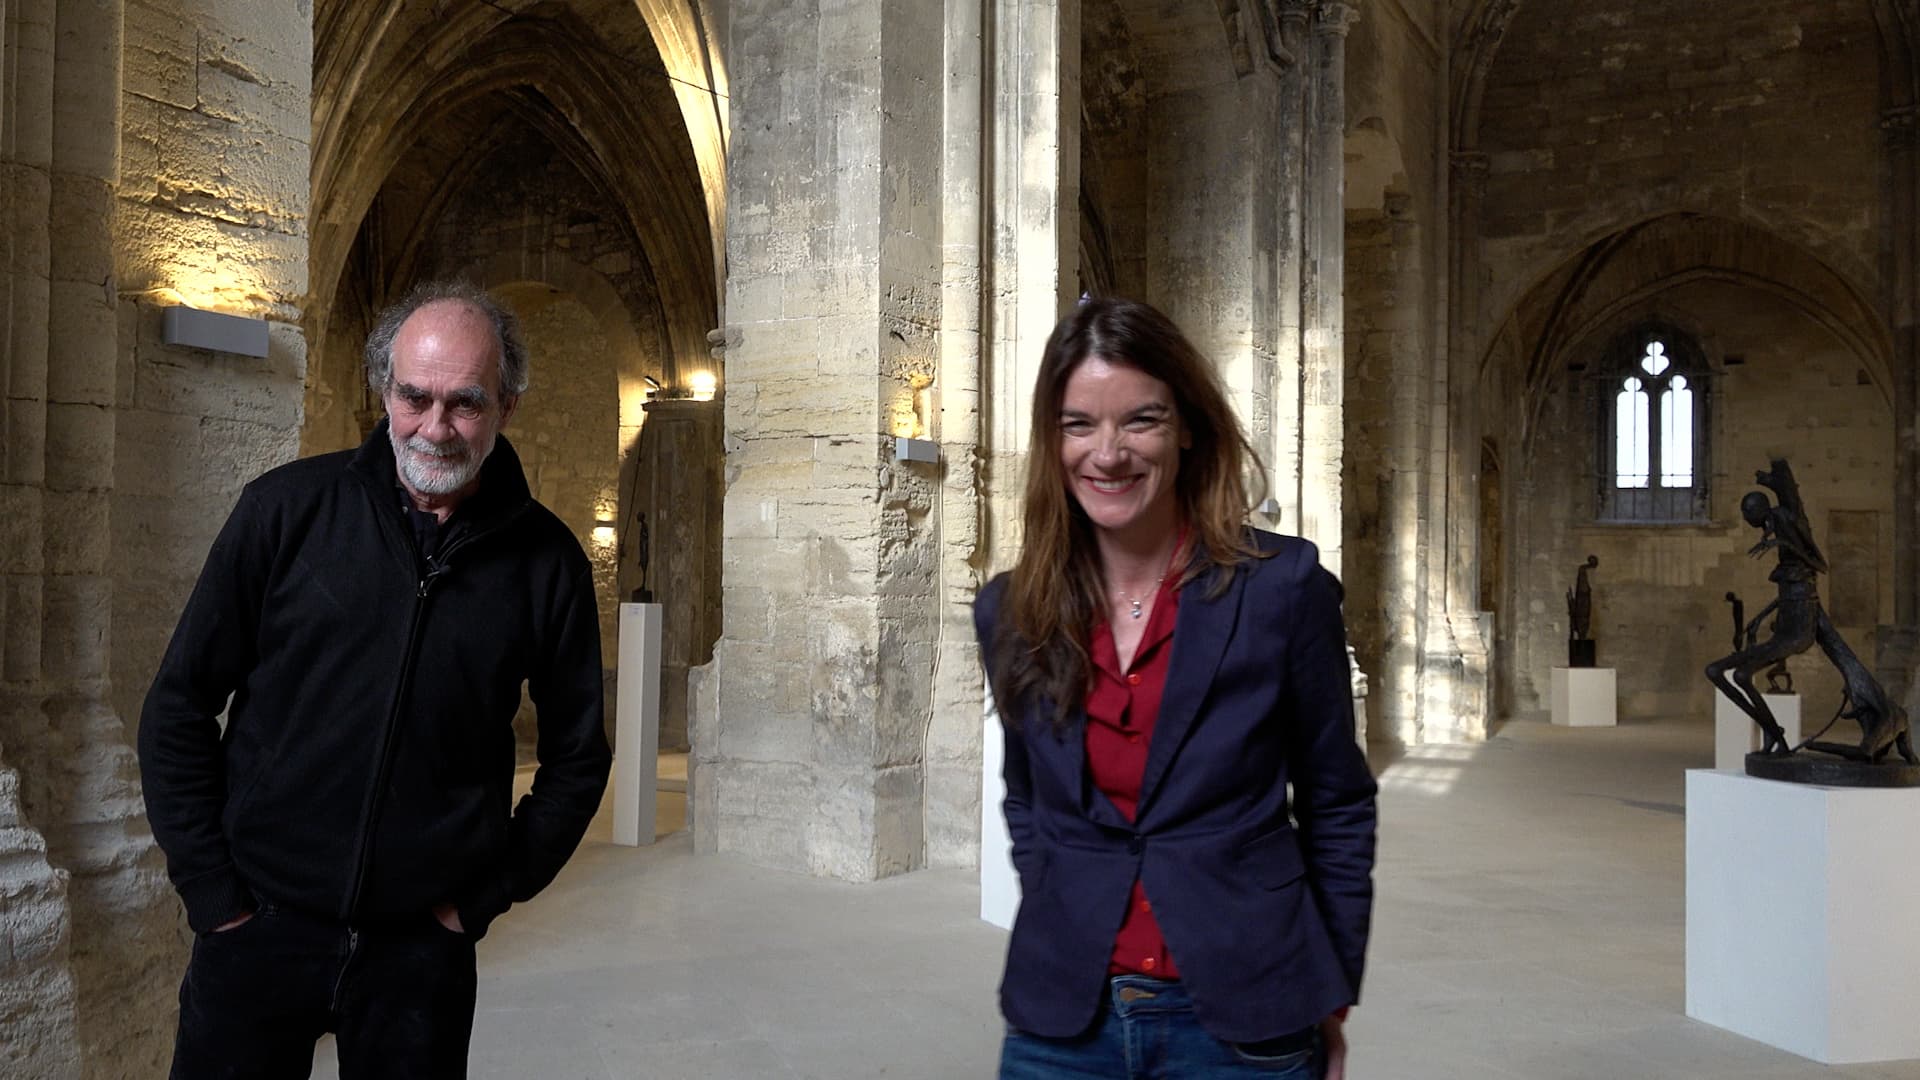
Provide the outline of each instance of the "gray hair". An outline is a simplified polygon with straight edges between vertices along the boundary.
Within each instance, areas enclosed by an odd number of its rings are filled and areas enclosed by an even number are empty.
[[[463,280],[440,280],[419,283],[400,301],[382,311],[376,319],[364,347],[364,354],[367,382],[376,395],[384,395],[392,381],[394,342],[403,324],[422,307],[441,301],[456,301],[469,305],[487,318],[493,328],[500,357],[500,382],[503,396],[512,397],[524,393],[529,383],[528,356],[516,316],[481,287]]]

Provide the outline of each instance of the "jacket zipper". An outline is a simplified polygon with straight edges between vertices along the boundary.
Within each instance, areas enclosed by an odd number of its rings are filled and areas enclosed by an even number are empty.
[[[408,629],[407,641],[392,702],[383,732],[377,768],[363,814],[363,825],[348,909],[348,921],[357,921],[373,856],[374,838],[378,828],[383,794],[392,762],[401,711],[407,699],[413,676],[427,601],[434,581],[448,570],[450,556],[460,549],[505,527],[524,513],[528,503],[521,503],[484,530],[458,538],[441,552],[437,559],[427,560],[428,570],[418,581]],[[417,555],[409,536],[405,544]]]
[[[444,563],[429,562],[428,572],[418,581],[399,678],[382,736],[381,748],[373,784],[368,794],[348,913],[349,921],[357,919],[371,862],[381,806],[381,798],[391,766],[400,714],[408,695],[428,596],[434,579],[445,570]]]

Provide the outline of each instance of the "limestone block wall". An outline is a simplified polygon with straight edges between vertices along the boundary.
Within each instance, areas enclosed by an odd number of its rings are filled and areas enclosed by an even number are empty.
[[[110,546],[112,608],[99,612],[102,633],[113,645],[110,712],[132,727],[151,674],[210,542],[246,480],[295,455],[306,348],[297,324],[305,302],[310,10],[303,0],[126,0],[112,269],[120,296],[110,365],[114,430]],[[81,1014],[87,1070],[102,1075],[157,1075],[169,1047],[175,985],[186,956],[176,902],[152,858],[135,864],[149,875],[138,894],[112,889],[76,903],[76,951],[89,941],[115,942],[100,968],[121,990],[101,1008],[106,1017],[89,1036],[84,995]],[[255,360],[170,348],[160,342],[161,308],[176,301],[270,320],[269,357]],[[118,762],[125,794],[105,802],[145,833],[129,757]]]
[[[1752,219],[1804,245],[1856,280],[1873,279],[1882,233],[1879,33],[1868,2],[1808,5],[1797,0],[1760,0],[1728,7],[1631,0],[1570,10],[1554,4],[1527,3],[1516,14],[1487,81],[1480,130],[1488,168],[1483,231],[1489,319],[1496,319],[1541,272],[1594,239],[1655,213],[1682,208]]]
[[[1545,710],[1550,667],[1565,663],[1565,590],[1586,554],[1596,554],[1594,630],[1602,664],[1617,668],[1622,717],[1707,717],[1712,709],[1711,689],[1700,673],[1707,662],[1731,651],[1731,622],[1724,592],[1738,592],[1751,619],[1777,592],[1766,579],[1776,560],[1746,557],[1759,534],[1739,519],[1738,504],[1770,457],[1785,454],[1794,466],[1816,538],[1835,570],[1820,580],[1822,598],[1855,651],[1872,664],[1872,627],[1891,618],[1894,436],[1889,399],[1860,356],[1803,313],[1753,289],[1705,281],[1672,289],[1657,300],[1661,311],[1700,328],[1711,363],[1737,360],[1712,379],[1713,523],[1701,526],[1627,527],[1591,523],[1592,431],[1577,387],[1561,387],[1527,461],[1521,520],[1514,541],[1523,608],[1516,615],[1516,658],[1520,665],[1515,710],[1523,714]],[[1809,721],[1825,722],[1840,702],[1840,683],[1816,648],[1789,663]],[[1843,740],[1859,734],[1844,722],[1834,732]]]
[[[618,502],[620,399],[606,337],[593,314],[579,300],[539,287],[510,289],[505,297],[519,315],[536,376],[508,428],[535,497],[569,526],[593,565],[601,625],[603,664],[610,668],[617,663],[617,568],[613,535],[595,536],[595,521],[615,521]]]
[[[146,830],[128,727],[185,587],[165,599],[175,561],[198,561],[238,487],[237,469],[282,457],[297,412],[274,413],[273,386],[297,401],[301,351],[298,333],[276,332],[274,357],[239,374],[157,346],[157,300],[297,317],[305,248],[299,224],[305,177],[305,15],[294,5],[160,3],[142,0],[38,0],[6,7],[1,58],[10,92],[0,104],[6,293],[4,456],[0,479],[6,644],[0,652],[0,922],[8,947],[0,953],[0,994],[7,1002],[0,1060],[11,1075],[153,1076],[163,1072],[185,937],[158,852]],[[184,557],[168,530],[186,533]],[[164,493],[167,508],[141,501]]]
[[[115,374],[114,673],[116,711],[131,724],[209,544],[246,480],[296,454],[307,348],[297,325],[305,302],[310,10],[300,0],[128,0],[115,270],[120,291],[118,367]],[[270,356],[260,360],[169,348],[160,342],[161,310],[175,301],[271,320]]]

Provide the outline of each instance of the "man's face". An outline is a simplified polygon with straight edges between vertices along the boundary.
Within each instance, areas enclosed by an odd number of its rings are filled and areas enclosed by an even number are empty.
[[[415,496],[464,496],[476,488],[482,465],[518,403],[501,395],[499,353],[491,324],[484,314],[464,302],[448,300],[427,304],[407,319],[394,339],[392,379],[384,398],[390,421],[390,436],[401,481]]]

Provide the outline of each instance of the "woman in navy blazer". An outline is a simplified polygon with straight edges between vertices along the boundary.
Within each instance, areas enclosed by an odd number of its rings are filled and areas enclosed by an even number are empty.
[[[1246,528],[1252,454],[1215,371],[1167,318],[1145,304],[1092,299],[1063,320],[1049,339],[1035,390],[1020,561],[978,595],[975,626],[1006,733],[1004,808],[1023,894],[1000,991],[1007,1029],[1001,1078],[1341,1076],[1345,1051],[1340,1025],[1360,986],[1371,912],[1376,787],[1355,739],[1338,581],[1320,566],[1313,544]]]

